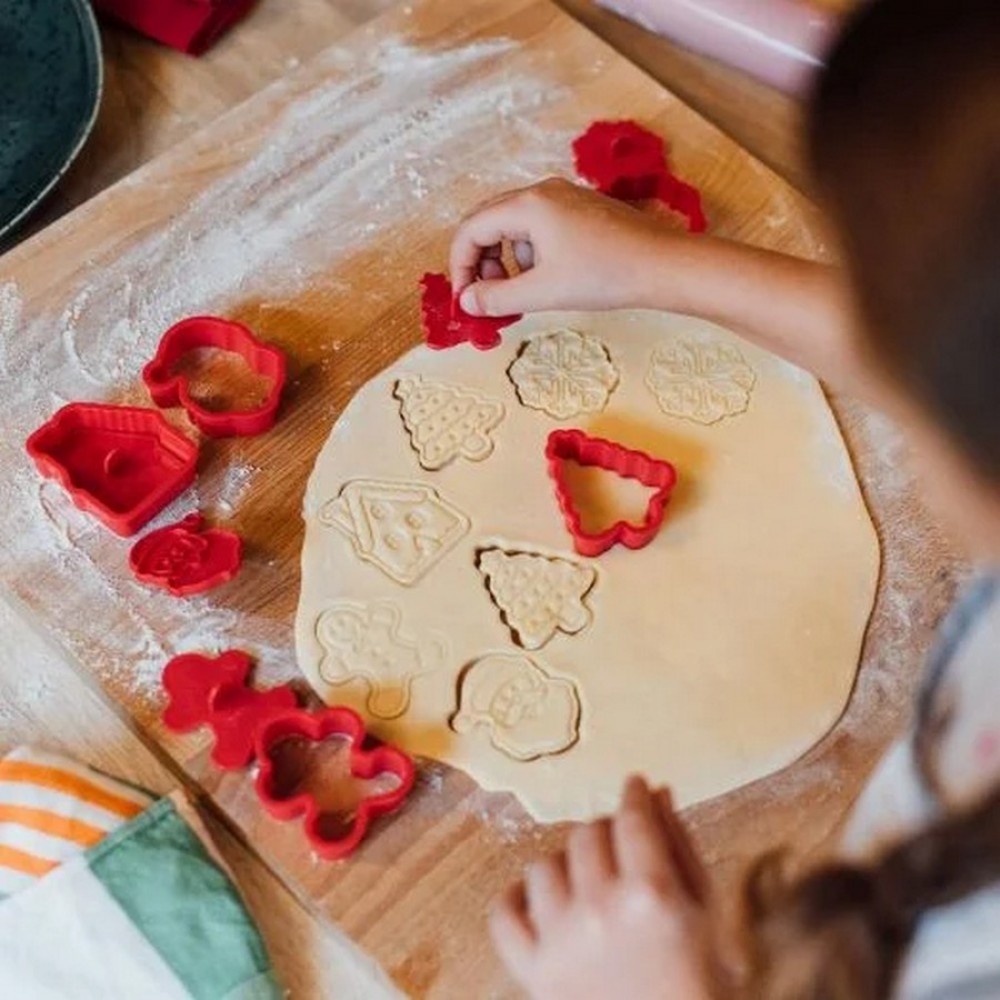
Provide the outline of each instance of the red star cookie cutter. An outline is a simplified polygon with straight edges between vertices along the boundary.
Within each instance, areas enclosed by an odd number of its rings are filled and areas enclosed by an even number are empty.
[[[699,190],[674,175],[668,163],[666,146],[662,138],[632,120],[595,122],[572,143],[577,173],[603,193],[621,200],[634,201],[656,199],[685,218],[689,232],[700,233],[708,229]]]
[[[395,747],[382,744],[365,750],[366,729],[361,717],[349,708],[337,706],[314,711],[290,710],[270,717],[256,733],[256,754],[259,766],[255,787],[264,808],[274,817],[285,821],[303,817],[305,835],[318,856],[328,860],[342,859],[355,850],[376,818],[399,809],[411,791],[415,781],[415,769],[412,759]],[[365,797],[359,802],[344,836],[336,836],[324,832],[324,819],[334,814],[324,811],[313,795],[305,790],[282,796],[272,752],[281,742],[294,739],[318,742],[338,736],[350,742],[350,772],[353,777],[369,780],[386,773],[394,774],[400,783],[390,791]]]
[[[256,435],[268,430],[274,424],[286,375],[285,355],[277,348],[258,339],[246,326],[231,320],[209,316],[196,316],[179,321],[164,334],[154,359],[145,366],[142,377],[155,403],[162,407],[182,406],[199,430],[211,437]],[[203,348],[213,348],[242,356],[253,372],[269,380],[270,386],[266,399],[256,408],[240,411],[221,411],[208,409],[191,396],[186,375],[176,373],[177,363],[188,353]]]
[[[129,555],[129,564],[135,577],[141,581],[165,589],[174,596],[182,597],[203,593],[230,580],[238,573],[242,559],[242,541],[238,534],[224,529],[208,527],[200,513],[194,512],[178,522],[151,532],[133,546]]]
[[[194,481],[198,451],[194,443],[175,429],[156,410],[92,403],[72,403],[65,406],[29,437],[25,447],[42,475],[60,482],[76,506],[96,516],[115,533],[126,537],[136,532]]]
[[[594,558],[619,543],[631,549],[638,549],[650,543],[662,527],[666,506],[677,479],[673,464],[605,439],[592,437],[577,429],[556,429],[549,434],[546,451],[549,473],[553,480],[559,505],[578,554]],[[575,506],[563,472],[563,464],[568,460],[583,466],[600,468],[637,481],[656,490],[648,501],[645,516],[639,525],[621,519],[601,532],[591,533],[584,530],[580,513]]]
[[[173,732],[185,733],[207,724],[216,738],[210,757],[219,768],[230,770],[245,767],[253,760],[254,740],[259,727],[271,716],[297,707],[297,696],[288,684],[266,690],[251,689],[246,684],[252,661],[245,652],[230,649],[215,658],[196,653],[180,654],[169,661],[164,669],[161,682],[168,696],[168,703],[162,715],[163,724]]]
[[[435,273],[427,273],[422,277],[421,317],[427,346],[437,350],[450,348],[466,342],[480,350],[489,350],[499,345],[501,341],[500,330],[520,320],[521,314],[498,317],[480,317],[472,316],[462,310],[452,292],[452,287],[446,275]]]

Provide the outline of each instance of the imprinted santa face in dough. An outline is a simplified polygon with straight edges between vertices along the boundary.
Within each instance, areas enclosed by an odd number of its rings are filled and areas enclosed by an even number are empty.
[[[462,767],[487,789],[510,790],[541,820],[586,819],[615,807],[624,777],[635,770],[672,787],[681,805],[719,794],[789,764],[825,734],[839,716],[850,693],[877,580],[879,548],[845,449],[821,391],[812,378],[712,325],[663,313],[538,314],[508,329],[496,351],[414,349],[362,388],[342,415],[317,460],[303,504],[306,527],[296,638],[299,664],[321,697],[365,712],[375,733],[413,752]],[[680,477],[659,536],[643,550],[614,549],[591,561],[574,554],[543,458],[546,439],[553,427],[574,427],[671,461]],[[512,381],[529,339],[559,330],[579,331],[618,376],[601,409],[565,418],[523,404]],[[400,379],[447,387],[447,406],[401,414]],[[343,623],[329,611],[350,605],[355,623],[367,623],[355,646],[317,624]],[[495,571],[526,566],[522,585],[490,576],[479,563],[486,552],[528,554],[514,564],[498,554],[486,560]],[[594,503],[609,513],[626,500],[610,473]],[[494,401],[487,421],[469,422],[472,400]],[[585,571],[570,588],[564,579],[579,564]],[[416,446],[410,431],[423,426]]]

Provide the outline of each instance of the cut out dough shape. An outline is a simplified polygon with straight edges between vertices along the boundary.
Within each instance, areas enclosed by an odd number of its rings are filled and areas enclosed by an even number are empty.
[[[333,428],[315,463],[304,500],[305,535],[296,637],[297,662],[324,701],[349,704],[366,715],[375,734],[414,754],[441,760],[467,771],[484,789],[514,792],[534,816],[547,821],[588,819],[616,808],[625,776],[638,771],[657,784],[669,784],[682,807],[762,778],[792,762],[824,735],[840,716],[850,694],[878,575],[878,544],[837,426],[816,381],[716,326],[668,314],[637,311],[600,314],[546,314],[523,318],[495,351],[433,351],[422,345],[402,356],[358,391]],[[604,411],[579,420],[582,430],[673,461],[680,480],[664,528],[645,549],[613,548],[600,557],[597,585],[586,600],[594,613],[590,625],[572,637],[558,634],[534,655],[550,675],[575,681],[581,707],[579,740],[567,750],[526,764],[496,750],[483,727],[459,734],[450,727],[462,670],[489,652],[523,656],[491,600],[475,560],[488,547],[565,556],[571,544],[543,457],[552,420],[514,402],[508,371],[521,342],[564,326],[610,346],[621,378]],[[329,526],[331,500],[351,481],[409,484],[418,465],[391,390],[406,375],[457,385],[505,402],[507,414],[494,433],[497,448],[485,462],[456,461],[425,474],[440,497],[470,521],[445,554],[408,587],[357,555],[350,517],[345,531]],[[440,668],[414,682],[408,711],[390,722],[371,716],[363,683],[332,685],[318,671],[325,654],[314,633],[321,612],[341,601],[367,605],[388,601],[401,609],[404,637],[445,636],[449,648]],[[743,415],[708,425],[664,415],[644,381],[653,352],[678,340],[716,343],[736,348],[756,374],[752,403]],[[600,498],[613,511],[626,503],[612,476]]]
[[[730,344],[682,339],[657,348],[651,356],[646,382],[664,413],[708,425],[745,412],[748,408],[756,376],[738,348]]]
[[[522,404],[560,419],[603,411],[619,379],[619,374],[606,347],[598,340],[571,329],[559,329],[527,341],[510,367],[509,374]]]
[[[379,719],[393,719],[403,714],[409,706],[413,680],[439,667],[445,655],[445,645],[436,639],[422,645],[410,637],[401,634],[401,613],[397,605],[383,602],[367,605],[345,601],[333,604],[320,614],[316,622],[316,637],[324,652],[318,668],[324,680],[335,686],[360,678],[368,684],[367,710]]]
[[[345,485],[339,496],[325,504],[320,516],[322,522],[339,530],[350,539],[358,556],[376,566],[397,583],[411,585],[427,572],[469,529],[469,520],[460,510],[440,496],[433,487],[418,483],[365,480],[355,480]]]
[[[559,630],[572,636],[585,629],[591,622],[591,613],[583,601],[596,582],[596,569],[570,559],[520,551],[509,552],[499,548],[489,548],[479,553],[478,567],[485,580],[491,596],[517,643],[528,650],[541,649]]]
[[[432,471],[440,469],[460,456],[472,462],[484,461],[492,452],[494,445],[491,433],[503,420],[505,411],[503,403],[467,389],[442,382],[426,381],[418,376],[407,376],[396,382],[393,395],[400,401],[401,418],[423,468]]]
[[[553,677],[526,655],[490,654],[476,661],[465,670],[460,679],[458,709],[450,724],[457,733],[470,733],[478,727],[487,727],[493,747],[515,760],[523,762],[566,751],[578,738],[580,703],[574,683],[568,679]]]

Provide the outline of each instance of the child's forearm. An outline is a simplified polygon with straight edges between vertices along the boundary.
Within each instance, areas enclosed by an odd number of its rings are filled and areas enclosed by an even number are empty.
[[[848,296],[840,272],[835,268],[716,238],[671,239],[643,271],[637,291],[642,306],[679,312],[707,319],[734,331],[844,390],[871,396],[872,388],[859,360],[851,329],[851,316]]]

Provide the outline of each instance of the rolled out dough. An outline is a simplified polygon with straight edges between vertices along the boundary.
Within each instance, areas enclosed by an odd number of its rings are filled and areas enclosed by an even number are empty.
[[[585,819],[614,807],[625,775],[637,771],[671,786],[682,805],[717,795],[792,763],[832,727],[849,698],[877,582],[878,542],[835,421],[814,379],[710,324],[658,312],[538,314],[508,329],[496,351],[413,349],[360,390],[335,425],[316,462],[303,503],[306,526],[296,637],[300,667],[322,698],[365,711],[374,732],[412,752],[462,767],[487,789],[513,791],[539,820]],[[680,476],[662,532],[642,551],[616,547],[593,561],[574,554],[543,458],[547,434],[558,426],[573,426],[672,461]],[[562,359],[551,372],[553,399],[592,398],[595,378],[607,399],[604,409],[559,419],[520,400],[510,369],[531,336],[574,330],[605,345],[618,380],[604,370],[604,355],[562,334],[560,350],[530,352]],[[404,422],[398,380],[408,380]],[[445,463],[428,470],[428,448]],[[532,400],[549,390],[532,385]]]

